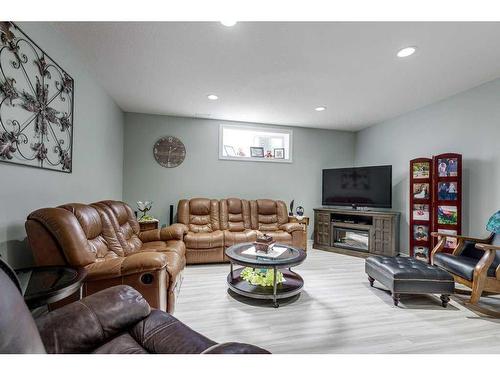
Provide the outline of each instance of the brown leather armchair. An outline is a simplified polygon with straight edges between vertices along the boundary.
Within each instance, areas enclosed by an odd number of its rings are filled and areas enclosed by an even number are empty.
[[[259,199],[250,201],[251,221],[251,225],[252,229],[257,230],[262,233],[272,236],[277,242],[290,245],[299,248],[303,247],[305,232],[302,226],[297,223],[290,223],[289,220],[286,205],[282,200]]]
[[[175,295],[181,283],[180,275],[185,263],[183,255],[184,247],[182,240],[184,232],[182,226],[140,233],[138,224],[128,206],[121,202],[104,201],[91,205],[74,203],[52,208],[39,209],[30,214],[25,224],[29,242],[37,265],[66,265],[86,267],[88,274],[83,286],[83,292],[85,296],[115,285],[126,284],[134,287],[140,291],[153,307],[173,312],[175,305]]]
[[[184,237],[184,241],[186,248],[186,259],[188,264],[207,263],[214,263],[224,261],[224,240],[220,225],[219,208],[219,201],[205,198],[195,198],[188,200],[180,200],[178,204],[178,222],[188,227],[188,232]]]
[[[221,228],[223,230],[224,238],[224,249],[235,244],[246,242],[253,242],[257,240],[258,231],[251,229],[250,209],[250,205],[249,201],[236,198],[229,198],[220,200],[220,206]],[[225,256],[223,260],[227,260]]]
[[[0,353],[11,353],[15,354],[28,353],[55,353],[142,354],[154,353],[169,354],[262,354],[270,352],[252,345],[232,342],[219,344],[196,332],[169,314],[159,310],[152,309],[143,297],[133,288],[123,285],[112,287],[46,314],[34,321],[21,295],[18,281],[14,273],[0,260],[0,333]]]

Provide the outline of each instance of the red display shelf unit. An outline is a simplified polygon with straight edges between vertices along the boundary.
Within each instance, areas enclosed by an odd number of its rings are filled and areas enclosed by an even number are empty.
[[[454,153],[447,153],[438,155],[433,157],[433,208],[432,221],[433,231],[452,234],[461,234],[462,224],[462,155]],[[456,239],[448,238],[446,243],[445,250],[451,251],[456,245]],[[432,246],[436,245],[438,239],[432,238]]]
[[[410,256],[414,257],[423,261],[429,262],[432,240],[430,234],[432,230],[432,211],[433,189],[433,159],[427,158],[418,158],[410,161],[410,168],[409,211],[409,236]]]

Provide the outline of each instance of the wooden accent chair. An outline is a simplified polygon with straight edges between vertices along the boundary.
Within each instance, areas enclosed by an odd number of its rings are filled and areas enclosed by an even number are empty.
[[[500,210],[490,218],[486,228],[492,234],[488,237],[483,239],[454,235],[445,234],[433,232],[432,236],[438,238],[438,242],[431,254],[431,258],[432,264],[444,269],[453,275],[455,281],[472,289],[470,301],[471,304],[476,304],[481,296],[483,292],[500,293]],[[448,237],[457,238],[457,245],[451,254],[444,252],[445,244]]]

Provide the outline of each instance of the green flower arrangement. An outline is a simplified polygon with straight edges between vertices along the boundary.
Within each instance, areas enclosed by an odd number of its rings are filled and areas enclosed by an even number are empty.
[[[242,279],[248,282],[253,285],[259,285],[265,287],[269,286],[273,286],[274,270],[272,269],[256,269],[249,267],[247,267],[242,270],[241,275]],[[277,270],[277,283],[282,283],[284,280],[283,273]]]
[[[157,219],[150,215],[143,215],[142,217],[137,220],[140,222],[145,222],[156,221]]]

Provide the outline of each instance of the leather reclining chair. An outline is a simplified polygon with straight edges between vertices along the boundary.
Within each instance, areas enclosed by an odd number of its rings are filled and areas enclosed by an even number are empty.
[[[222,262],[224,258],[223,232],[220,229],[219,204],[218,200],[214,200],[203,198],[195,198],[190,200],[180,200],[178,206],[178,222],[187,226],[188,231],[184,238],[186,249],[186,259],[188,264],[211,263]]]
[[[34,321],[22,297],[18,281],[14,273],[0,259],[0,333],[0,353],[47,353],[56,354],[60,353],[139,354],[155,353],[170,354],[265,354],[270,352],[252,345],[237,343],[229,343],[219,344],[194,331],[169,314],[159,310],[152,309],[142,296],[130,286],[123,285],[112,287],[46,314]]]
[[[246,200],[235,198],[229,198],[220,200],[220,207],[221,227],[223,231],[224,243],[224,249],[235,244],[246,242],[253,242],[257,240],[258,231],[251,229],[250,208],[250,203]],[[225,256],[223,260],[227,260]]]
[[[286,205],[283,201],[266,199],[250,200],[251,214],[251,225],[252,229],[257,230],[262,233],[270,235],[278,242],[300,248],[304,242],[305,232],[300,224],[296,223],[290,223],[288,217]]]
[[[175,306],[175,297],[182,280],[181,272],[185,264],[185,248],[182,240],[185,228],[180,224],[158,230],[140,232],[138,223],[129,207],[122,202],[104,201],[91,205],[74,203],[52,208],[39,209],[30,214],[25,225],[29,242],[37,265],[67,265],[86,268],[88,275],[83,286],[83,295],[86,296],[114,285],[127,284],[139,290],[153,307],[172,312]]]
[[[500,211],[499,211],[491,217],[486,228],[492,234],[487,238],[481,239],[462,236],[445,234],[435,232],[431,235],[438,238],[438,242],[431,254],[432,263],[437,266],[444,269],[453,275],[455,281],[472,289],[470,304],[477,304],[483,292],[500,293]],[[449,237],[457,239],[457,245],[451,254],[444,252],[446,240]]]

